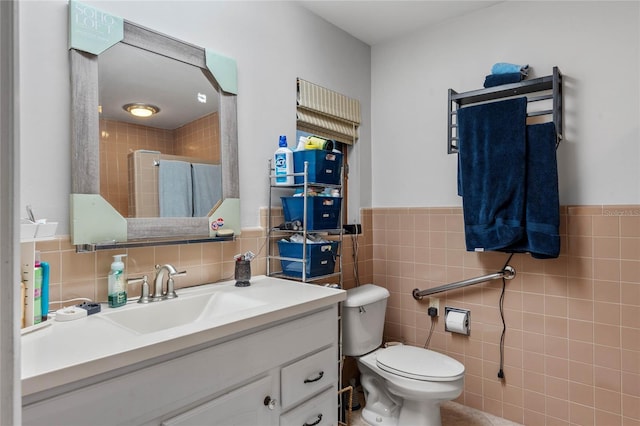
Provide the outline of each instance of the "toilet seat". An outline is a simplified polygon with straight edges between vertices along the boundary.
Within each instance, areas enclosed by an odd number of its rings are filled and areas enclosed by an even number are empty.
[[[455,381],[464,376],[464,365],[449,356],[433,351],[417,347],[404,345],[396,345],[378,351],[376,355],[376,363],[378,367],[387,372],[411,379],[425,381]]]

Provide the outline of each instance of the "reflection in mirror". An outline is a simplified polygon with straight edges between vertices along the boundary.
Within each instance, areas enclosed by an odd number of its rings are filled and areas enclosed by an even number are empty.
[[[206,216],[222,195],[219,126],[219,95],[199,68],[164,56],[122,43],[117,43],[98,56],[100,130],[100,194],[124,217],[173,217]],[[130,110],[129,105],[143,106],[148,116],[137,116]],[[189,181],[193,190],[188,191]]]

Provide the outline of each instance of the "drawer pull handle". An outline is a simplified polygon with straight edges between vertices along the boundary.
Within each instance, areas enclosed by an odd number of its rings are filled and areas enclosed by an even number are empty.
[[[323,371],[320,371],[317,377],[312,379],[306,379],[305,378],[304,383],[310,383],[319,381],[323,377],[324,373]]]
[[[321,421],[323,416],[322,414],[318,414],[317,416],[317,420],[315,422],[311,423],[304,423],[303,426],[313,426],[318,425]]]

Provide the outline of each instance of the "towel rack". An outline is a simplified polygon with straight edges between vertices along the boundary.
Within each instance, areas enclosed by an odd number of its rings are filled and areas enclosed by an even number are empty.
[[[455,119],[457,108],[477,103],[484,103],[527,94],[534,94],[527,97],[528,105],[540,101],[552,99],[552,109],[528,112],[526,117],[545,116],[551,115],[555,125],[557,136],[557,146],[563,138],[563,107],[562,84],[562,75],[557,65],[553,70],[553,75],[522,81],[518,83],[507,84],[494,87],[459,93],[452,89],[448,89],[448,135],[447,150],[448,154],[458,153],[457,123]]]
[[[425,296],[452,290],[496,279],[503,278],[509,280],[513,279],[516,275],[516,271],[513,267],[506,265],[503,270],[490,274],[485,275],[478,277],[452,283],[424,290],[414,289],[412,293],[415,300],[420,300]]]

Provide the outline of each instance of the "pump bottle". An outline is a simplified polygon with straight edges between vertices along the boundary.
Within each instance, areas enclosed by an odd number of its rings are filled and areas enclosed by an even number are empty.
[[[286,136],[282,135],[279,139],[279,147],[275,152],[274,156],[275,176],[275,185],[294,185],[294,176],[292,175],[294,171],[293,156],[293,151],[289,148],[288,148]]]
[[[126,283],[124,275],[124,264],[121,258],[126,256],[125,254],[113,255],[114,260],[111,266],[111,270],[108,276],[108,305],[113,308],[125,305],[127,301],[127,292]]]

